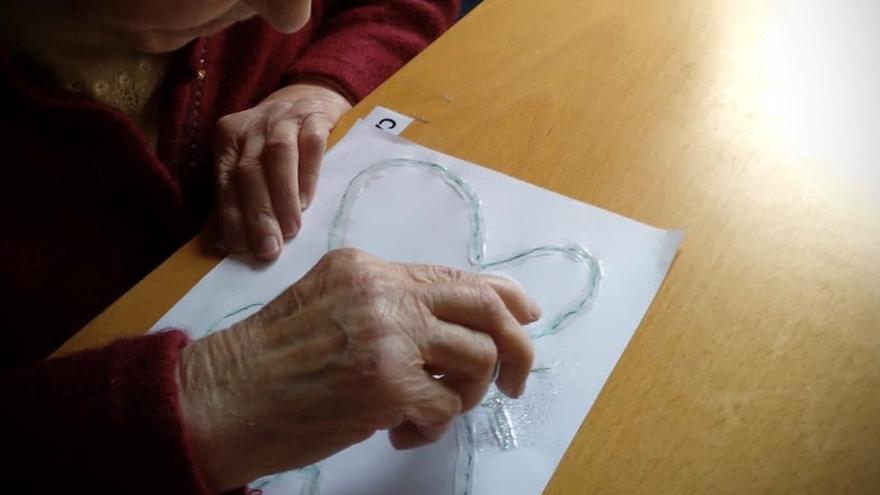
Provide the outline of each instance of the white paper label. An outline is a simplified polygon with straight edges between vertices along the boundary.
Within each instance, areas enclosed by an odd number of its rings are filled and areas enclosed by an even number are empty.
[[[410,117],[381,106],[376,106],[363,120],[369,125],[383,131],[396,135],[398,135],[410,125],[414,119]]]

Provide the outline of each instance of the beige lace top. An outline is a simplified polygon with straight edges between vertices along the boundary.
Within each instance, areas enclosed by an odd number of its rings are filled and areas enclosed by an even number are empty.
[[[5,8],[0,5],[0,27],[16,49],[37,66],[52,75],[56,83],[70,91],[84,94],[113,107],[130,116],[144,132],[148,140],[155,148],[161,113],[157,91],[167,73],[171,54],[143,54],[124,48],[112,38],[95,32],[81,23],[51,18],[46,14],[28,7]]]
[[[159,127],[161,112],[157,91],[167,73],[169,59],[168,55],[148,55],[133,53],[66,53],[47,49],[38,55],[41,64],[50,70],[64,88],[72,92],[83,93],[97,100],[121,111],[133,119],[144,132],[149,143],[155,148]]]

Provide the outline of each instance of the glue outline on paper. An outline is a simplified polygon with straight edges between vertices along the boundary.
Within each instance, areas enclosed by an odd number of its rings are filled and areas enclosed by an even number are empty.
[[[532,339],[539,339],[559,332],[577,316],[587,310],[598,294],[602,273],[600,263],[583,247],[550,245],[533,248],[496,261],[485,260],[487,231],[479,197],[466,182],[443,166],[435,163],[421,160],[398,158],[383,161],[364,169],[349,182],[331,226],[328,238],[328,248],[332,250],[350,245],[349,232],[353,220],[355,203],[362,192],[373,182],[381,178],[382,174],[390,169],[401,168],[415,169],[439,177],[464,202],[468,210],[468,218],[471,230],[468,245],[468,262],[477,271],[497,270],[519,264],[530,258],[542,256],[563,256],[575,262],[588,273],[588,281],[579,298],[553,316],[548,322],[530,330],[529,334]],[[454,494],[459,495],[471,495],[474,474],[476,467],[476,444],[474,440],[474,419],[469,413],[456,420],[456,435],[458,446],[458,457],[454,482]],[[517,447],[516,431],[510,413],[500,395],[495,393],[479,406],[488,413],[490,427],[501,451],[511,450]]]

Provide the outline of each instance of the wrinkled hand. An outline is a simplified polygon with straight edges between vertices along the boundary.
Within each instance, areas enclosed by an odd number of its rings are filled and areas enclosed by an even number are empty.
[[[296,84],[277,91],[253,108],[223,117],[218,122],[215,143],[215,173],[219,216],[224,242],[229,250],[235,252],[252,251],[259,259],[272,260],[280,254],[284,240],[293,237],[300,229],[303,211],[312,199],[316,188],[322,158],[329,133],[339,118],[352,107],[343,96],[326,87],[313,84]]]
[[[477,405],[489,387],[497,361],[501,367],[496,383],[507,396],[521,396],[533,359],[531,343],[521,324],[537,320],[541,311],[514,282],[498,277],[469,273],[442,267],[389,263],[351,248],[328,253],[307,275],[256,314],[226,330],[209,335],[182,350],[180,365],[180,392],[183,415],[194,446],[197,463],[213,488],[224,491],[267,474],[311,464],[387,428],[392,445],[406,449],[439,439],[457,415]]]

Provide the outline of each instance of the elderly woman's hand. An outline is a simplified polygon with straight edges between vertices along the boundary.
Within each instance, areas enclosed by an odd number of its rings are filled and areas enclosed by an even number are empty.
[[[302,279],[249,319],[191,344],[181,352],[180,381],[182,411],[194,445],[197,461],[212,488],[226,490],[267,474],[310,464],[371,436],[377,430],[388,429],[391,443],[398,448],[410,448],[438,439],[457,415],[479,404],[491,381],[497,360],[501,367],[496,383],[505,394],[517,398],[523,391],[533,358],[532,347],[522,325],[537,319],[541,311],[515,283],[505,279],[430,266],[389,263],[356,250],[346,249],[330,252]]]
[[[218,212],[225,245],[233,252],[252,251],[259,259],[272,260],[280,254],[284,239],[293,237],[299,230],[301,223],[301,211],[307,207],[315,192],[322,158],[329,133],[338,120],[352,106],[343,96],[324,86],[313,84],[296,84],[279,90],[253,108],[223,117],[218,121],[215,145]]]

